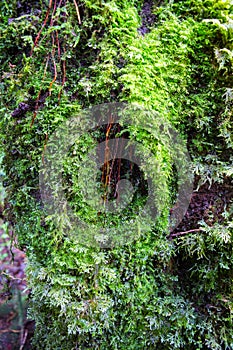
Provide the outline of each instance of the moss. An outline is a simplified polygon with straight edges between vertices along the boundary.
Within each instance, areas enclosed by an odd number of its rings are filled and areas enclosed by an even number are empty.
[[[199,169],[203,179],[206,175],[206,165],[214,167],[213,180],[231,175],[232,131],[231,123],[232,43],[232,11],[230,1],[165,1],[152,7],[156,21],[145,36],[140,34],[142,1],[86,1],[75,6],[75,1],[61,1],[60,6],[52,1],[50,10],[37,1],[30,9],[19,10],[15,1],[3,2],[2,9],[1,74],[3,79],[1,109],[4,116],[1,121],[1,139],[3,143],[7,205],[5,212],[18,237],[20,246],[27,248],[28,261],[27,272],[28,284],[32,291],[30,316],[36,320],[34,347],[38,349],[191,349],[232,349],[231,313],[232,309],[232,260],[232,227],[230,214],[226,210],[226,219],[220,226],[204,227],[202,235],[185,236],[175,244],[167,238],[169,231],[168,212],[176,193],[177,182],[172,158],[173,146],[169,144],[163,145],[161,136],[155,137],[140,127],[144,123],[143,114],[137,113],[132,117],[133,123],[124,131],[134,141],[142,144],[155,158],[161,170],[156,183],[158,192],[163,199],[160,214],[142,235],[142,227],[137,227],[138,235],[134,242],[112,248],[90,247],[67,235],[66,216],[63,212],[54,219],[46,213],[39,189],[39,171],[49,138],[60,125],[85,107],[111,102],[136,103],[148,112],[152,125],[156,125],[156,116],[160,115],[166,123],[170,122],[187,142],[194,168]],[[63,166],[67,174],[65,188],[69,190],[70,201],[83,203],[75,164],[81,164],[90,146],[90,137],[81,137]],[[93,221],[92,211],[85,205],[83,215]],[[179,258],[187,264],[180,279]],[[123,222],[121,217],[116,225],[120,228]]]

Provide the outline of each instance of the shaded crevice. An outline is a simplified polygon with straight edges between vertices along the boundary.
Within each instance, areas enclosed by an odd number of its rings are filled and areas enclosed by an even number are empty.
[[[162,2],[161,0],[156,2],[156,4],[154,1],[150,0],[145,0],[140,13],[141,21],[141,25],[138,31],[141,35],[144,35],[150,32],[151,29],[157,20],[158,18],[154,13],[153,15],[153,10],[155,6],[159,6]]]
[[[198,190],[193,192],[189,206],[187,211],[182,221],[179,225],[171,234],[177,233],[178,232],[191,230],[200,228],[200,221],[204,221],[207,225],[211,226],[217,223],[221,223],[224,221],[224,217],[223,213],[228,210],[232,202],[233,194],[233,180],[227,176],[222,183],[214,182],[211,186],[207,183],[203,184]],[[198,177],[196,177],[195,184],[197,185],[198,181]]]

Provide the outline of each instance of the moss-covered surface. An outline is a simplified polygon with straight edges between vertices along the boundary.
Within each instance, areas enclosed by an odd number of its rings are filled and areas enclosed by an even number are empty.
[[[139,1],[49,1],[46,5],[41,1],[12,1],[1,3],[1,103],[1,138],[4,152],[5,182],[7,197],[5,213],[13,226],[21,247],[27,247],[28,263],[27,272],[28,284],[32,291],[30,315],[36,320],[35,349],[200,349],[233,349],[232,314],[232,207],[227,203],[220,222],[199,223],[200,231],[192,234],[176,236],[176,240],[168,239],[168,208],[164,207],[151,229],[132,243],[110,249],[84,246],[65,234],[61,218],[58,229],[43,210],[38,183],[39,170],[49,137],[59,124],[85,107],[110,102],[136,103],[143,108],[158,114],[173,125],[187,142],[193,164],[193,171],[200,176],[200,183],[227,181],[232,186],[232,7],[231,1],[210,0],[166,1],[143,2]],[[172,162],[168,156],[169,150],[161,150],[161,145],[138,127],[143,121],[138,120],[131,132],[131,137],[159,155],[168,203],[174,197]],[[76,151],[79,156],[89,148],[88,140],[83,137]],[[76,177],[71,184],[75,194],[70,199],[75,202]],[[74,171],[67,159],[66,170]]]

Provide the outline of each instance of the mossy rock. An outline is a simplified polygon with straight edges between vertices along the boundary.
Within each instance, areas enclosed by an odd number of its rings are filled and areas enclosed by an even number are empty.
[[[49,138],[61,124],[84,109],[101,104],[118,102],[135,103],[142,108],[162,117],[165,122],[171,124],[188,144],[194,171],[202,176],[202,180],[220,181],[225,177],[232,177],[232,88],[232,6],[231,1],[173,1],[155,2],[150,8],[153,19],[145,33],[139,30],[142,24],[140,16],[143,10],[143,1],[73,1],[49,2],[49,8],[40,2],[20,3],[13,1],[2,3],[1,75],[3,79],[1,109],[4,116],[1,121],[1,135],[7,196],[5,214],[12,225],[21,247],[26,247],[28,259],[27,270],[28,287],[32,289],[29,314],[36,322],[34,349],[189,349],[232,349],[232,226],[230,209],[225,212],[225,221],[212,227],[204,226],[198,234],[185,235],[174,241],[169,238],[169,210],[176,195],[176,177],[169,153],[173,146],[165,150],[160,142],[140,128],[143,120],[135,118],[135,124],[125,131],[158,157],[158,163],[164,173],[161,194],[166,193],[167,204],[147,231],[129,244],[112,247],[92,247],[81,244],[66,233],[66,217],[62,213],[53,220],[44,210],[39,185],[39,173]],[[78,178],[75,173],[75,161],[84,157],[90,146],[90,139],[83,137],[65,165],[67,173],[65,188],[72,189],[70,199],[75,203],[79,195]]]

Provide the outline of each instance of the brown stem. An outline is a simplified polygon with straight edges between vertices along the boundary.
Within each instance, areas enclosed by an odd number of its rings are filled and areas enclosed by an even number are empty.
[[[193,229],[186,231],[179,232],[172,234],[169,235],[169,238],[177,237],[180,236],[195,232],[205,231],[203,230],[205,229],[199,228],[197,229]]]
[[[55,0],[54,3],[53,11],[52,14],[50,22],[50,26],[52,27],[54,23],[54,19],[53,18],[56,11],[57,6],[56,8],[57,1]]]
[[[23,334],[20,347],[20,350],[23,350],[24,347],[27,339],[28,334],[28,330],[26,329]]]
[[[54,69],[54,77],[52,81],[50,82],[49,91],[49,95],[51,95],[51,90],[53,85],[57,78],[57,69],[55,59],[55,41],[53,33],[52,35],[52,58]]]
[[[54,0],[50,0],[49,2],[49,6],[47,11],[46,14],[45,19],[39,32],[38,33],[33,46],[31,51],[30,56],[32,55],[35,47],[36,47],[40,37],[41,33],[45,26],[48,20],[49,15],[52,5],[52,1]]]
[[[11,332],[16,333],[20,333],[21,331],[20,330],[6,329],[4,330],[0,330],[0,334]]]
[[[75,6],[78,19],[79,24],[81,24],[81,19],[79,11],[78,6],[76,2],[76,0],[73,0]]]

